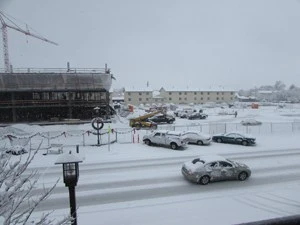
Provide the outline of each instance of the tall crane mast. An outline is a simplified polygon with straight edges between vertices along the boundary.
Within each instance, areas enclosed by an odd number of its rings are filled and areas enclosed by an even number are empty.
[[[5,22],[4,18],[6,18],[6,17],[3,12],[0,11],[0,20],[2,27],[1,26],[3,43],[4,60],[5,72],[9,73],[11,72],[9,56],[8,47],[8,41],[7,28],[10,28],[14,30],[22,33],[28,36],[30,36],[41,40],[47,42],[51,44],[58,45],[58,44],[43,37],[32,33],[28,30],[24,30],[21,28],[17,26],[10,25]]]

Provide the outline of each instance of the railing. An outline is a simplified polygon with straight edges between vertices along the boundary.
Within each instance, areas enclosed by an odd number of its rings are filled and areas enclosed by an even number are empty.
[[[13,68],[11,72],[9,73],[109,73],[109,69],[103,68],[62,68]],[[0,73],[7,73],[4,68],[0,68]]]
[[[100,100],[94,100],[91,99],[87,100],[23,100],[5,101],[0,101],[0,107],[9,106],[29,106],[48,105],[69,105],[67,104],[74,105],[88,105],[97,103],[98,104],[105,104],[106,102],[106,101],[102,99]]]
[[[197,130],[212,135],[220,133],[229,132],[235,132],[235,131],[248,134],[264,134],[287,133],[296,133],[300,132],[300,122],[266,122],[261,125],[257,126],[245,126],[239,123],[206,123],[186,125],[158,125],[158,129],[176,130],[181,131],[193,130]]]

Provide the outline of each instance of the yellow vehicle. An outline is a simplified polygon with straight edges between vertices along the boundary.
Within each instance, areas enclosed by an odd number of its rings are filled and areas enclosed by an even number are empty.
[[[130,127],[133,127],[137,129],[146,128],[150,128],[155,129],[157,128],[157,124],[153,122],[149,121],[147,121],[147,119],[159,113],[161,113],[161,111],[156,111],[151,113],[149,113],[132,119],[131,118],[129,123]]]

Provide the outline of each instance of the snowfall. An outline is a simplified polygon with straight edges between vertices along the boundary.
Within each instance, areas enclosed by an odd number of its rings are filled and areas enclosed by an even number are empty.
[[[55,150],[47,149],[52,144],[63,144],[63,154],[74,154],[83,161],[79,165],[80,176],[76,187],[77,223],[82,224],[97,225],[101,224],[118,225],[124,224],[129,225],[162,225],[171,224],[175,225],[190,224],[237,224],[300,214],[300,149],[299,145],[300,129],[300,105],[287,105],[279,107],[274,106],[260,106],[257,110],[249,107],[238,107],[234,109],[216,107],[203,109],[209,116],[204,120],[189,120],[176,117],[176,121],[171,125],[159,125],[158,129],[179,130],[197,130],[211,135],[225,131],[237,131],[250,134],[256,138],[257,145],[253,146],[246,146],[217,143],[213,142],[207,146],[189,145],[185,149],[173,150],[167,147],[147,146],[142,141],[143,135],[152,131],[140,130],[133,131],[129,126],[128,118],[145,114],[144,109],[135,109],[135,112],[125,117],[117,117],[110,123],[106,123],[101,131],[99,136],[100,146],[97,145],[98,137],[90,122],[83,124],[67,124],[45,126],[24,124],[17,124],[0,128],[0,149],[6,149],[13,145],[28,142],[25,147],[29,151],[36,148],[41,143],[41,147],[30,166],[29,170],[38,170],[40,175],[39,182],[35,190],[38,195],[44,186],[49,187],[61,178],[50,197],[38,208],[32,218],[32,222],[44,212],[53,211],[49,218],[56,220],[70,214],[68,188],[63,184],[62,173],[62,166],[54,164],[62,154],[56,154]],[[181,167],[183,163],[201,155],[217,154],[247,164],[252,171],[251,177],[245,181],[230,181],[210,183],[206,185],[193,184],[184,179],[181,173]],[[263,122],[260,126],[243,126],[239,123],[245,119],[253,119]],[[12,157],[15,159],[27,157],[29,153]],[[237,111],[239,115],[235,118],[233,111]],[[14,142],[4,136],[9,136],[14,138]]]

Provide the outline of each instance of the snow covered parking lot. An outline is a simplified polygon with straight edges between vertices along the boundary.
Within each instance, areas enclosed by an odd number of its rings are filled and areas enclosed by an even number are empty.
[[[80,165],[80,176],[76,191],[78,211],[78,224],[133,224],[199,224],[199,221],[203,221],[207,224],[235,224],[298,214],[300,203],[299,187],[300,183],[300,149],[298,141],[299,132],[275,133],[260,133],[255,135],[257,139],[257,145],[247,147],[214,143],[208,146],[189,145],[185,151],[174,151],[170,149],[146,145],[140,142],[124,144],[116,143],[110,145],[94,146],[80,146],[79,153],[84,160]],[[236,181],[212,183],[206,186],[197,185],[186,182],[181,173],[182,163],[196,157],[201,154],[218,154],[230,159],[246,163],[253,170],[250,178],[243,182]],[[42,155],[42,149],[31,165],[29,169],[39,169],[41,176],[38,187],[34,193],[39,193],[43,185],[50,186],[63,174],[61,166],[54,165],[58,155]],[[44,211],[55,210],[51,217],[56,218],[69,214],[69,207],[68,190],[61,180],[51,196],[41,205],[35,215],[37,216]],[[239,112],[239,116],[235,118],[228,116],[209,116],[210,120],[239,121],[243,117],[255,114],[258,119],[265,122],[280,121],[279,111],[262,109],[258,111],[249,111]],[[71,127],[65,126],[34,127],[33,130],[44,129],[53,130],[73,130],[75,126]],[[71,150],[75,153],[77,148],[65,138],[64,154]],[[188,126],[187,121],[183,119],[174,123]],[[85,129],[89,125],[76,125],[77,129]],[[19,125],[20,129],[25,126],[29,132],[31,128],[26,125]],[[126,125],[122,124],[111,124],[112,127]],[[285,116],[282,121],[289,122],[294,120],[287,121]]]

